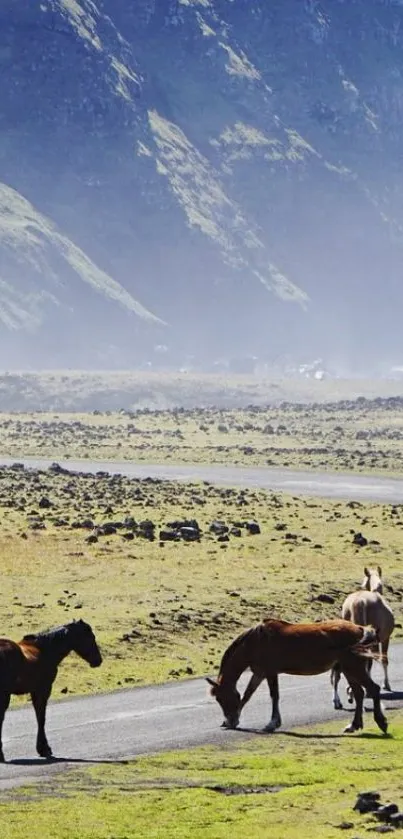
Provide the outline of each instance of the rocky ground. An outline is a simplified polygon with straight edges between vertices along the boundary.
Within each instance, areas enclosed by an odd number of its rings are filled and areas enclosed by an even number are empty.
[[[151,410],[147,408],[114,412],[96,410],[86,414],[49,412],[0,414],[0,450],[3,456],[42,456],[48,458],[87,458],[93,460],[134,460],[139,462],[206,463],[271,466],[310,469],[389,473],[400,474],[403,470],[403,399],[398,397],[307,404],[284,402],[277,406],[267,407],[254,405],[241,409],[195,408],[191,409]]]

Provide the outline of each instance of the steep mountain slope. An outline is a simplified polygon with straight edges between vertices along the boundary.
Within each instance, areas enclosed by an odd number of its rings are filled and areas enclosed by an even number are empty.
[[[2,76],[0,131],[0,350],[16,363],[134,363],[151,357],[155,343],[167,344],[174,359],[189,353],[206,360],[218,354],[255,353],[268,358],[287,353],[300,357],[314,353],[355,366],[395,358],[399,352],[403,207],[400,169],[403,6],[395,0],[271,0],[100,0],[3,0],[1,12],[0,65]]]

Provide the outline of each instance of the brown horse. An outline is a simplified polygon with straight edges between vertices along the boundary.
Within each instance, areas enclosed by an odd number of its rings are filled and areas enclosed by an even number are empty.
[[[4,762],[1,733],[5,714],[10,702],[11,694],[20,695],[29,693],[35,710],[38,726],[36,747],[39,755],[45,758],[52,758],[52,751],[46,738],[45,727],[46,707],[60,663],[73,650],[92,667],[99,667],[102,662],[102,657],[90,625],[80,620],[43,632],[24,636],[20,643],[7,639],[0,639],[0,762]]]
[[[217,680],[206,679],[212,687],[211,693],[217,700],[224,714],[224,727],[236,728],[239,723],[241,711],[263,680],[267,680],[272,701],[272,716],[265,730],[271,732],[280,727],[282,723],[279,708],[278,674],[313,675],[328,671],[337,664],[351,686],[356,702],[355,714],[352,722],[344,731],[352,732],[363,728],[363,707],[364,687],[373,699],[374,718],[382,732],[387,732],[387,722],[380,705],[380,688],[372,680],[366,669],[366,657],[376,655],[369,649],[377,640],[376,631],[371,627],[358,626],[342,619],[310,624],[294,624],[280,620],[266,619],[252,628],[245,631],[234,640],[223,655]],[[247,668],[251,668],[252,674],[242,699],[236,687],[238,679]]]
[[[377,631],[379,642],[374,649],[381,647],[381,660],[384,671],[384,682],[383,686],[385,690],[391,691],[388,673],[388,651],[390,640],[394,627],[394,617],[391,609],[382,595],[383,589],[382,570],[379,565],[376,570],[364,567],[364,578],[361,589],[348,595],[343,604],[341,613],[343,618],[359,625],[372,625]],[[331,675],[331,680],[334,689],[333,702],[335,709],[343,708],[338,691],[338,686],[340,679],[340,672],[334,668]],[[372,660],[370,657],[367,661],[367,670],[371,672]],[[347,689],[349,702],[353,701],[351,690]]]

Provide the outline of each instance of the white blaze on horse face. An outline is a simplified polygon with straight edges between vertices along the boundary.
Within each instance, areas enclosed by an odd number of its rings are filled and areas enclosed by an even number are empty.
[[[364,572],[365,576],[362,584],[362,588],[369,591],[374,592],[381,594],[383,593],[382,570],[380,566],[378,566],[377,569],[373,569],[365,567]]]

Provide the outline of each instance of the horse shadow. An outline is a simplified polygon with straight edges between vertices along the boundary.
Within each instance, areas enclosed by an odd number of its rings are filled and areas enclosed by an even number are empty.
[[[393,701],[399,701],[403,700],[403,691],[381,691],[380,697],[382,700]]]
[[[301,732],[290,730],[286,730],[280,729],[273,732],[268,732],[263,729],[258,729],[242,727],[238,727],[237,731],[244,733],[269,737],[281,735],[292,738],[306,740],[342,740],[350,736],[376,740],[380,739],[391,738],[391,734],[379,732],[354,732],[350,734],[342,732],[338,733],[321,733]]]
[[[9,765],[20,766],[42,766],[70,764],[99,765],[127,765],[131,762],[126,759],[91,759],[68,757],[61,757],[53,756],[49,758],[19,758],[7,760],[5,763]]]
[[[236,731],[249,734],[269,737],[281,735],[286,736],[307,739],[341,739],[346,735],[335,733],[337,734],[325,734],[303,733],[281,729],[276,730],[272,732],[268,732],[264,729],[260,728],[244,727],[239,726]]]

